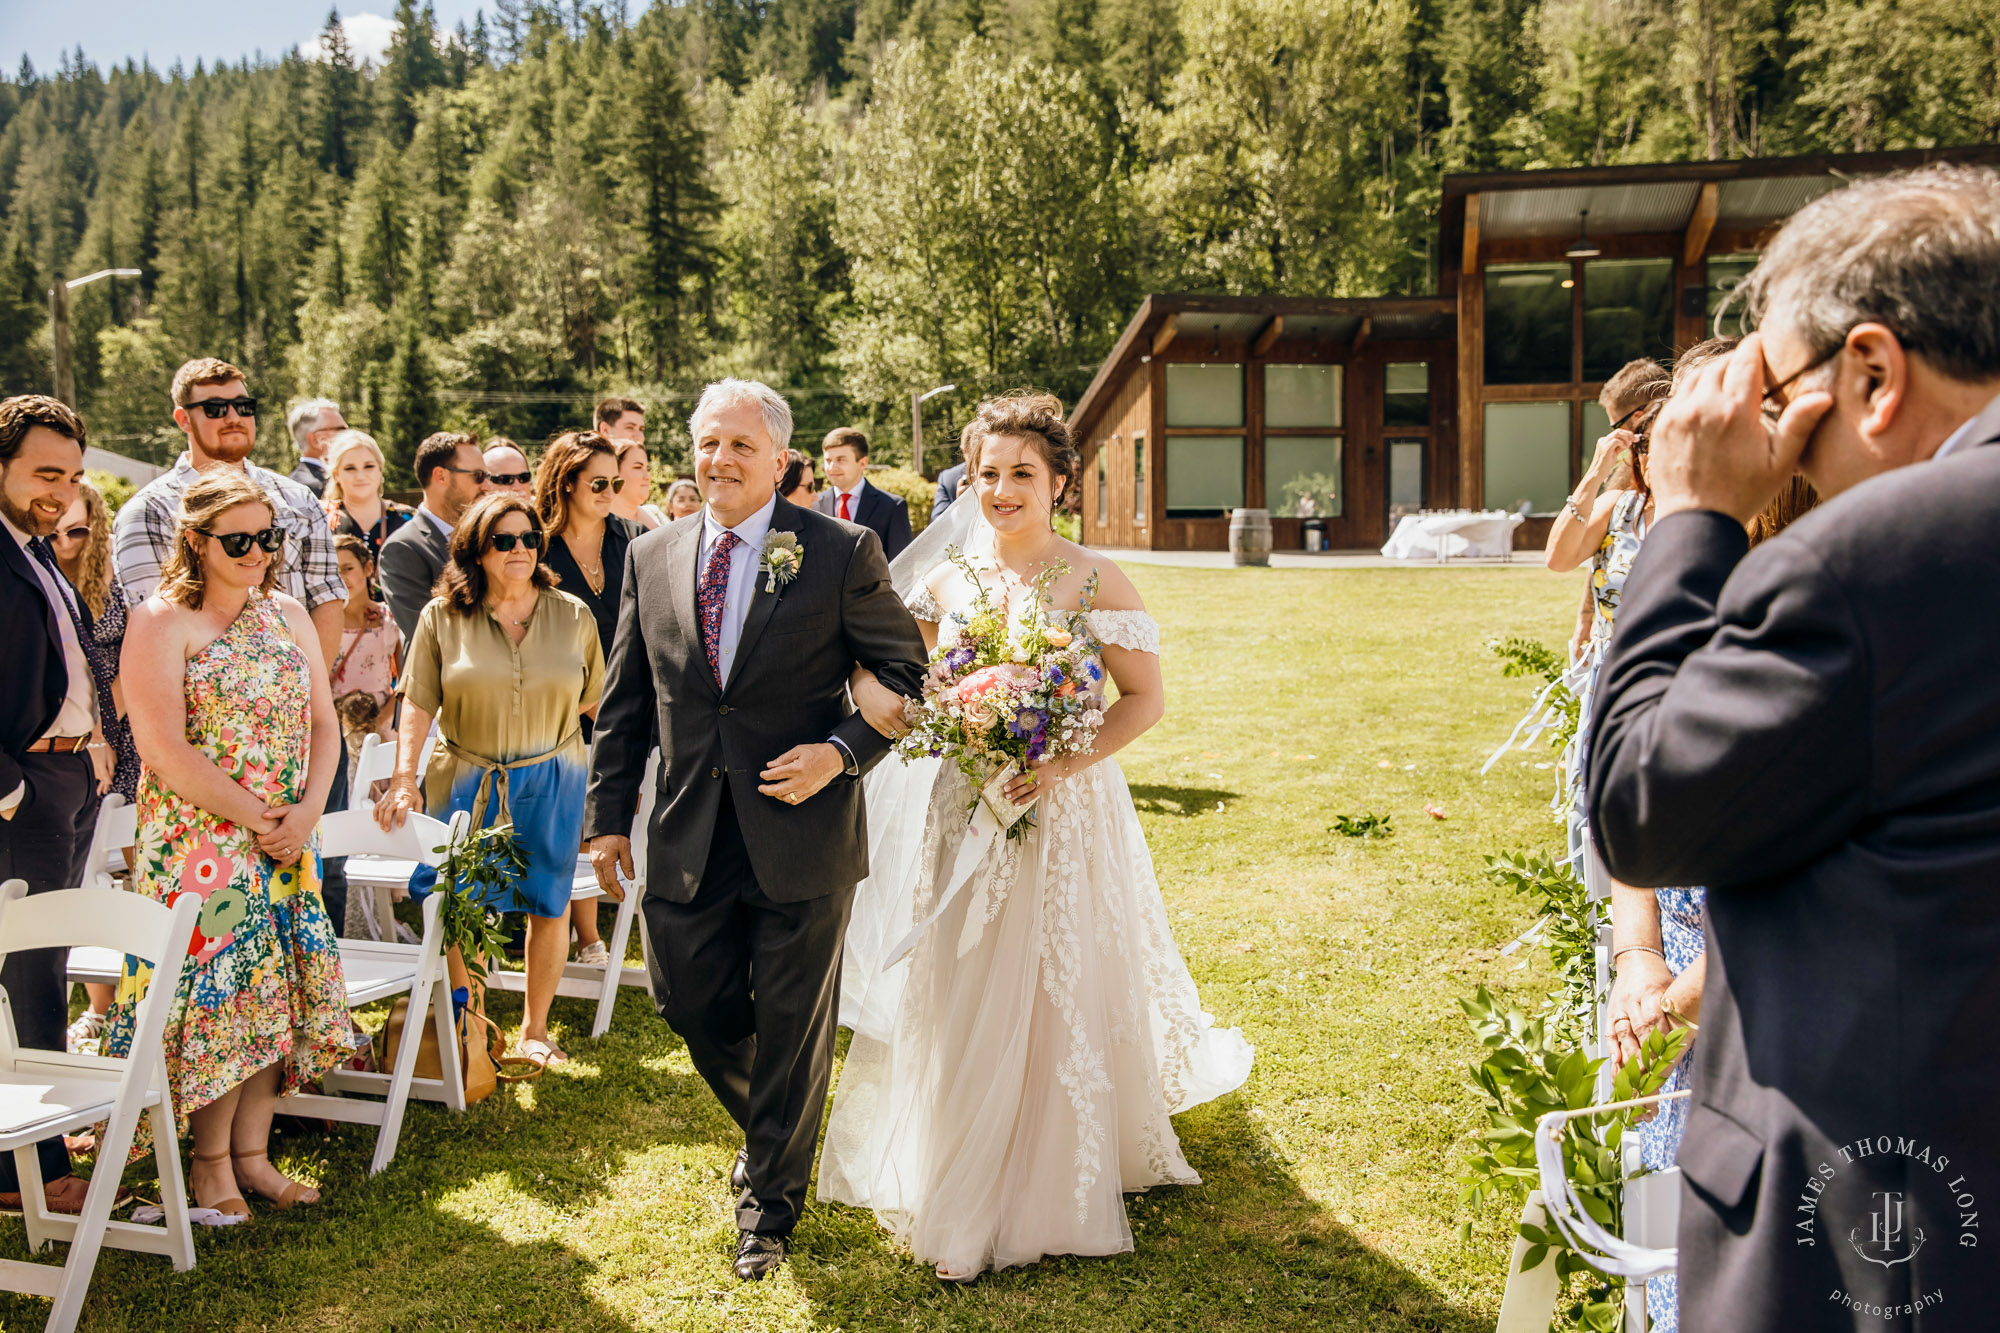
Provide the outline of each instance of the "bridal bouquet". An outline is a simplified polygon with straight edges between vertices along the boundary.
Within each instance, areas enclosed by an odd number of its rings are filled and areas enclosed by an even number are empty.
[[[934,650],[922,700],[913,706],[912,729],[898,744],[904,756],[951,756],[980,793],[973,812],[983,803],[1011,838],[1025,831],[1020,817],[1029,809],[1004,797],[1006,783],[1038,760],[1089,752],[1104,715],[1104,669],[1084,618],[1095,591],[1094,578],[1083,597],[1084,610],[1063,613],[1052,607],[1048,588],[1068,570],[1060,563],[1043,572],[1032,585],[1032,610],[1018,623],[1011,622],[1004,604],[995,606],[960,551],[949,554],[979,593],[971,610],[952,614],[957,636]]]

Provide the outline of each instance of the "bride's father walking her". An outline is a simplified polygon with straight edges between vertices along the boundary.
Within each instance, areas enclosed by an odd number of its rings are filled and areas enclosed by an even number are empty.
[[[661,763],[642,907],[656,1007],[688,1046],[693,1062],[746,1137],[733,1179],[739,1190],[737,1276],[758,1279],[782,1261],[811,1179],[813,1151],[829,1089],[842,944],[855,884],[868,873],[861,775],[889,746],[847,703],[846,684],[857,663],[906,696],[919,693],[925,649],[916,624],[896,595],[875,533],[791,505],[774,493],[793,426],[786,400],[764,384],[728,379],[707,386],[689,422],[704,509],[636,540],[630,548],[594,748],[584,825],[596,874],[612,897],[623,897],[614,870],[632,871],[629,839],[645,759],[657,726]]]

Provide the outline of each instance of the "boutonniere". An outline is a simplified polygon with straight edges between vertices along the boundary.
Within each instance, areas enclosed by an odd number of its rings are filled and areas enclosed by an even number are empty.
[[[766,593],[774,593],[797,577],[803,563],[803,550],[795,533],[771,530],[764,539],[758,569],[767,575]]]

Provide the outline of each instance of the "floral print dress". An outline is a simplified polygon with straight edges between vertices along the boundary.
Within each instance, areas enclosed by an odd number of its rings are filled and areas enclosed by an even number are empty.
[[[170,904],[191,892],[203,903],[164,1038],[176,1116],[182,1121],[268,1065],[281,1063],[283,1092],[290,1093],[336,1066],[350,1051],[348,1011],[334,928],[321,901],[317,836],[294,865],[278,866],[258,848],[252,831],[205,811],[166,787],[150,767],[140,778],[134,891]],[[237,620],[186,663],[187,741],[246,789],[272,804],[296,802],[306,788],[310,737],[310,667],[274,601],[254,592]],[[105,1054],[128,1053],[137,1009],[153,968],[128,955],[107,1024]]]

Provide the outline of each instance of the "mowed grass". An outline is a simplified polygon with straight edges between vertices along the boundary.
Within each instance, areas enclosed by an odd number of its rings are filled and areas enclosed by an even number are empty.
[[[198,1268],[178,1276],[159,1258],[106,1251],[83,1316],[89,1330],[888,1330],[1455,1330],[1492,1328],[1506,1252],[1505,1218],[1482,1217],[1462,1247],[1456,1178],[1478,1110],[1462,1074],[1475,1049],[1455,1000],[1481,981],[1532,1000],[1537,974],[1496,951],[1529,923],[1524,907],[1481,875],[1486,852],[1549,843],[1550,753],[1510,757],[1483,779],[1477,769],[1530,699],[1530,683],[1502,678],[1485,642],[1514,632],[1560,642],[1577,592],[1573,581],[1530,570],[1217,571],[1140,567],[1131,572],[1164,628],[1168,718],[1121,757],[1148,833],[1180,944],[1212,1013],[1256,1044],[1256,1069],[1244,1090],[1177,1118],[1184,1149],[1206,1183],[1131,1199],[1137,1252],[1106,1260],[1053,1259],[956,1289],[907,1258],[865,1212],[812,1204],[782,1276],[740,1285],[726,1268],[736,1236],[726,1174],[739,1139],[644,995],[625,991],[612,1032],[591,1044],[586,1003],[559,1000],[554,1014],[575,1060],[537,1082],[506,1089],[462,1118],[416,1103],[390,1170],[366,1177],[372,1130],[291,1130],[277,1141],[279,1163],[325,1184],[326,1202],[230,1231],[197,1230]],[[1328,834],[1334,814],[1390,813],[1394,835],[1366,842]],[[39,1329],[47,1303],[0,1295],[0,1328]],[[19,1222],[0,1220],[0,1257],[25,1257]],[[517,1022],[516,998],[497,996],[495,1017]]]

